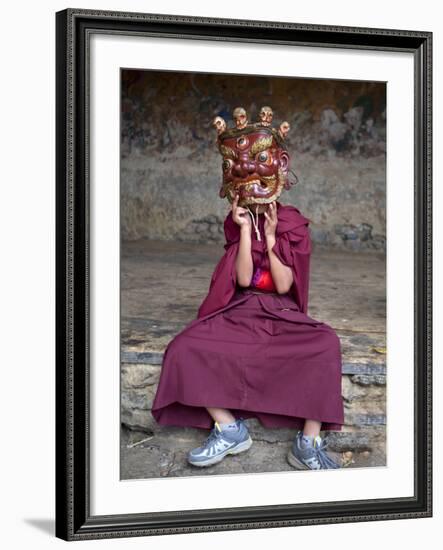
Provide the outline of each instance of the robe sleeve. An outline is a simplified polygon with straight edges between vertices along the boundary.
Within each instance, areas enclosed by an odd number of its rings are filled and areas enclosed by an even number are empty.
[[[238,242],[234,242],[225,246],[225,252],[216,266],[211,279],[208,294],[200,306],[197,314],[197,318],[207,315],[218,309],[223,307],[229,302],[235,291],[236,283],[236,277],[235,260],[237,256],[239,244]]]
[[[308,307],[309,279],[311,244],[310,234],[308,222],[280,235],[276,237],[276,242],[272,249],[281,262],[292,269],[293,281],[291,288],[294,298],[301,311],[306,314]]]

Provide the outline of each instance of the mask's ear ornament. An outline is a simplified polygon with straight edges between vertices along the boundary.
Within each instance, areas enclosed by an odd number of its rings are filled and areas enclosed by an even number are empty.
[[[284,121],[280,126],[278,132],[279,134],[282,139],[285,139],[290,130],[290,126],[288,122],[286,121]]]
[[[217,145],[222,158],[222,164],[223,182],[218,195],[222,198],[227,198],[231,204],[238,193],[239,197],[239,206],[271,203],[279,197],[283,189],[289,189],[293,182],[289,181],[288,175],[291,171],[289,167],[290,157],[285,143],[290,127],[288,122],[282,122],[278,128],[272,127],[273,111],[270,106],[263,106],[259,112],[258,122],[254,123],[249,122],[246,110],[242,107],[235,108],[233,114],[234,126],[228,129],[224,119],[218,116],[212,121],[217,133]]]

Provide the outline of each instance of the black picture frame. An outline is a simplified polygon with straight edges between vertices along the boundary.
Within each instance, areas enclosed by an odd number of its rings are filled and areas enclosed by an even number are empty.
[[[136,13],[69,9],[56,13],[56,536],[69,541],[78,540],[226,530],[266,528],[334,523],[430,517],[432,513],[432,229],[431,147],[432,32],[363,28]],[[89,39],[95,33],[176,37],[180,38],[296,45],[332,48],[347,48],[413,53],[415,87],[414,280],[414,376],[415,443],[414,456],[415,493],[413,497],[271,506],[265,505],[238,508],[92,516],[90,512],[89,427],[89,202]]]

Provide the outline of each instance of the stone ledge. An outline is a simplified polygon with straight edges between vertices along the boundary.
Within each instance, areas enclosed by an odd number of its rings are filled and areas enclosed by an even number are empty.
[[[163,353],[157,352],[146,352],[126,351],[121,352],[121,359],[122,363],[131,364],[138,364],[161,365],[163,358]]]
[[[342,369],[342,373],[348,375],[386,375],[386,365],[381,363],[369,362],[361,363],[355,362],[343,362]],[[161,366],[163,358],[163,353],[159,352],[148,352],[126,351],[121,352],[121,362],[127,364],[139,364],[156,365]]]
[[[129,428],[145,430],[151,432],[156,432],[161,431],[162,426],[158,425],[150,412],[150,408],[152,401],[149,396],[145,395],[131,396],[125,393],[122,397],[122,424]],[[375,426],[385,427],[386,423],[386,415],[382,414],[366,414],[352,413],[350,414],[345,411],[345,425],[344,432],[353,428],[359,428]]]

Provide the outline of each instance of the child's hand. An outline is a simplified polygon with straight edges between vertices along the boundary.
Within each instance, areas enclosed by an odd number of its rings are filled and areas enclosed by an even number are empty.
[[[266,219],[264,225],[264,231],[266,237],[275,237],[278,220],[277,213],[277,207],[275,201],[269,204],[267,210],[264,214]]]
[[[247,209],[238,206],[239,195],[237,194],[232,204],[232,217],[235,223],[236,223],[241,227],[246,227],[251,228],[251,222],[250,215]]]

